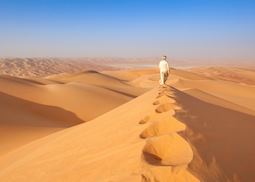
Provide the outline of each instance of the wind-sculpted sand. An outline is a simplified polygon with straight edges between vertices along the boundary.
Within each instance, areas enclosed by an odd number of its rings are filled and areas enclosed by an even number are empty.
[[[0,75],[0,89],[1,107],[0,105],[1,118],[0,122],[1,138],[0,155],[10,151],[34,140],[59,130],[81,123],[88,121],[132,99],[145,92],[146,89],[136,87],[131,85],[127,82],[95,71],[86,71],[82,73],[54,75],[44,78],[20,78],[4,75]],[[11,142],[9,136],[12,136]]]
[[[161,119],[159,120],[154,122],[148,127],[139,135],[141,136],[139,137],[146,138],[154,136],[159,136],[165,134],[171,133],[173,132],[177,132],[185,130],[186,126],[182,123],[177,120],[173,117],[169,117],[169,115],[166,116],[169,118]]]
[[[227,79],[228,74],[217,76],[209,70],[206,75],[203,67],[203,73],[199,70],[185,70],[171,69],[171,73],[166,86],[158,86],[159,75],[156,69],[123,70],[98,72],[94,71],[85,71],[74,73],[53,74],[46,77],[28,78],[19,78],[11,76],[0,76],[0,115],[5,119],[0,120],[0,133],[2,142],[0,160],[0,181],[8,182],[37,181],[49,182],[54,181],[81,181],[92,182],[96,181],[151,182],[194,182],[199,181],[204,182],[253,182],[255,178],[254,172],[255,168],[255,146],[252,141],[255,136],[254,86],[252,82],[252,74],[250,69],[241,73],[243,69],[238,69],[238,75],[242,75],[243,79],[233,80],[233,76]],[[232,73],[236,72],[237,68],[229,69],[221,68]]]

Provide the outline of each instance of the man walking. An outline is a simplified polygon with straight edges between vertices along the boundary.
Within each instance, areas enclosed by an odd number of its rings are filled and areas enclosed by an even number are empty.
[[[168,62],[166,61],[167,57],[168,56],[162,56],[162,58],[159,64],[160,74],[160,85],[165,85],[165,83],[168,77],[170,71],[169,70]]]

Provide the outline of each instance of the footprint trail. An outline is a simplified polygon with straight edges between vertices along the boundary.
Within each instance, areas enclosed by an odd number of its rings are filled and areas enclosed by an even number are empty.
[[[144,117],[138,124],[149,124],[142,132],[140,135],[140,138],[145,139],[145,145],[142,151],[142,169],[141,182],[167,182],[171,181],[182,182],[199,182],[199,180],[188,171],[188,164],[192,161],[193,157],[193,152],[188,142],[177,133],[186,130],[186,125],[182,123],[173,117],[175,110],[181,109],[176,103],[174,93],[170,86],[159,86],[159,92],[152,104],[155,108],[152,114]]]

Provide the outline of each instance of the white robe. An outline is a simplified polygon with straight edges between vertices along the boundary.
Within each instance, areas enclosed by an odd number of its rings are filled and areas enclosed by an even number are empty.
[[[169,70],[168,62],[165,60],[161,60],[159,64],[160,74],[160,83],[161,85],[165,84],[165,80],[166,81],[168,76]]]

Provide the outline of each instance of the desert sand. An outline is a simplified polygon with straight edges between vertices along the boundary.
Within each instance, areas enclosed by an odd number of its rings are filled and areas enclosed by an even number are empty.
[[[7,75],[0,75],[0,95],[1,101],[0,110],[2,119],[0,122],[1,138],[0,155],[10,151],[29,142],[53,132],[81,123],[89,121],[102,114],[130,100],[147,91],[147,89],[133,86],[124,81],[96,71],[82,71],[84,72],[69,74],[56,74],[46,77],[19,78]],[[13,138],[10,143],[9,136]]]
[[[255,98],[254,71],[249,69],[237,68],[210,67],[185,70],[173,69],[165,87],[158,85],[159,76],[156,68],[146,69],[107,71],[87,71],[51,74],[45,76],[23,78],[3,75],[0,77],[1,119],[0,126],[2,143],[0,157],[0,181],[86,181],[125,181],[162,182],[175,181],[179,182],[194,181],[218,182],[234,181],[253,182],[255,178],[255,146],[252,141],[255,136]]]

